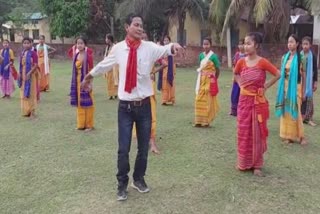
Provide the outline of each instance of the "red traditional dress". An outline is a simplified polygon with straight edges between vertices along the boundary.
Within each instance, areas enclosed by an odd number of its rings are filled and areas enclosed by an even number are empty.
[[[274,75],[277,73],[278,69],[267,60],[262,57],[255,66],[251,67],[247,66],[245,58],[238,61],[235,68],[234,73],[240,76],[241,81],[240,88],[241,88],[238,106],[237,128],[238,160],[238,167],[240,170],[259,169],[263,167],[263,155],[267,149],[267,135],[268,137],[267,121],[269,117],[269,104],[263,93],[264,86],[266,79],[266,75],[267,71]]]

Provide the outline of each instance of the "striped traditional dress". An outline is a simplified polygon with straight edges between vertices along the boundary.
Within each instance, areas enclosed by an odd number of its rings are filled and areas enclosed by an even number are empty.
[[[265,59],[261,58],[255,66],[249,68],[246,64],[245,58],[238,60],[234,71],[236,75],[240,75],[241,83],[240,87],[241,89],[238,106],[237,119],[237,134],[238,156],[238,167],[240,170],[259,169],[263,166],[263,155],[267,149],[267,135],[268,137],[267,121],[269,117],[269,107],[268,102],[262,93],[266,79],[266,71],[268,71],[272,74],[276,74],[278,69]]]

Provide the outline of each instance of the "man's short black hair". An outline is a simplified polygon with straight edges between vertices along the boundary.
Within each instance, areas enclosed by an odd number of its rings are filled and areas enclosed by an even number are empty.
[[[142,22],[144,21],[142,16],[141,15],[132,13],[133,14],[129,14],[126,19],[125,23],[129,25],[131,25],[133,19],[136,18],[141,18]]]

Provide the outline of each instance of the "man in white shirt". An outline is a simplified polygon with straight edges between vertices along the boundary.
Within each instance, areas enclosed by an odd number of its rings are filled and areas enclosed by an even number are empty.
[[[153,64],[160,58],[164,56],[174,54],[183,49],[179,44],[169,44],[165,46],[158,46],[152,42],[142,41],[143,31],[143,21],[140,15],[130,15],[126,20],[126,27],[127,36],[125,40],[116,44],[112,49],[110,53],[105,59],[95,66],[92,70],[84,79],[82,83],[82,88],[89,89],[90,81],[96,76],[101,75],[112,70],[115,64],[119,64],[119,82],[118,95],[119,99],[118,116],[118,171],[117,175],[118,185],[118,200],[122,201],[127,199],[127,187],[129,179],[128,174],[130,170],[129,159],[129,155],[131,143],[133,123],[137,124],[136,125],[138,144],[138,150],[134,170],[132,187],[136,189],[141,193],[145,193],[149,192],[149,188],[145,182],[144,178],[147,166],[148,153],[151,128],[151,111],[150,98],[153,94],[152,82],[150,76]]]

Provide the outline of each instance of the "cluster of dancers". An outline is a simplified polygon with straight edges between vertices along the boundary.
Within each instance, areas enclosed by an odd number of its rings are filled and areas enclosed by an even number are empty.
[[[0,72],[0,78],[1,92],[4,99],[10,99],[15,90],[15,80],[20,89],[21,103],[21,111],[23,116],[33,118],[35,117],[35,111],[40,98],[40,92],[45,92],[49,91],[50,83],[50,65],[49,56],[57,50],[45,43],[45,36],[41,35],[39,39],[39,44],[34,47],[32,38],[24,38],[22,42],[23,50],[20,55],[19,60],[19,70],[17,71],[14,65],[15,56],[13,51],[10,47],[10,44],[8,40],[3,40],[3,49],[0,50],[0,59],[1,63]]]
[[[119,99],[118,114],[118,171],[117,175],[118,183],[118,200],[122,201],[127,199],[128,174],[130,170],[129,161],[129,155],[132,138],[137,138],[138,150],[134,169],[132,187],[142,193],[150,192],[144,178],[147,166],[148,152],[150,147],[152,152],[159,154],[159,150],[156,144],[156,88],[162,92],[161,104],[165,106],[174,106],[176,102],[175,97],[175,86],[176,66],[174,62],[174,55],[183,54],[184,50],[178,43],[172,43],[169,36],[164,37],[163,45],[150,42],[143,30],[143,19],[138,15],[130,14],[127,19],[125,27],[127,36],[125,40],[116,44],[112,35],[108,34],[106,38],[106,45],[105,58],[94,67],[93,52],[87,45],[87,41],[82,37],[77,38],[75,46],[69,51],[69,55],[73,57],[73,61],[70,94],[70,103],[77,108],[77,130],[90,131],[94,129],[94,113],[95,109],[93,87],[93,78],[103,74],[107,81],[107,92],[110,100]],[[230,115],[237,117],[237,144],[238,150],[237,169],[244,171],[251,170],[255,176],[264,176],[262,169],[264,162],[263,156],[267,149],[268,128],[267,123],[270,115],[268,101],[265,95],[269,88],[278,82],[278,86],[275,113],[280,119],[280,136],[284,143],[288,144],[298,142],[302,145],[307,145],[303,123],[316,126],[313,120],[313,96],[317,88],[317,60],[311,49],[311,38],[305,37],[300,41],[296,35],[291,35],[288,40],[288,52],[283,56],[280,70],[258,54],[263,39],[260,33],[251,32],[239,44],[239,50],[234,57],[234,75],[231,96]],[[17,79],[20,89],[22,116],[33,116],[39,96],[39,91],[47,91],[49,87],[49,74],[50,68],[49,55],[56,50],[44,43],[44,37],[40,37],[40,45],[33,51],[32,39],[23,38],[23,51],[20,58],[20,70],[16,72],[13,65],[14,56],[8,42],[4,40],[1,52],[1,90],[5,97],[10,97],[14,89],[13,79]],[[202,45],[204,50],[199,56],[200,65],[195,74],[196,85],[195,90],[195,113],[194,126],[201,128],[209,127],[219,112],[218,95],[219,91],[220,62],[218,57],[212,50],[212,43],[210,38],[205,38]],[[267,82],[268,72],[271,77]]]

